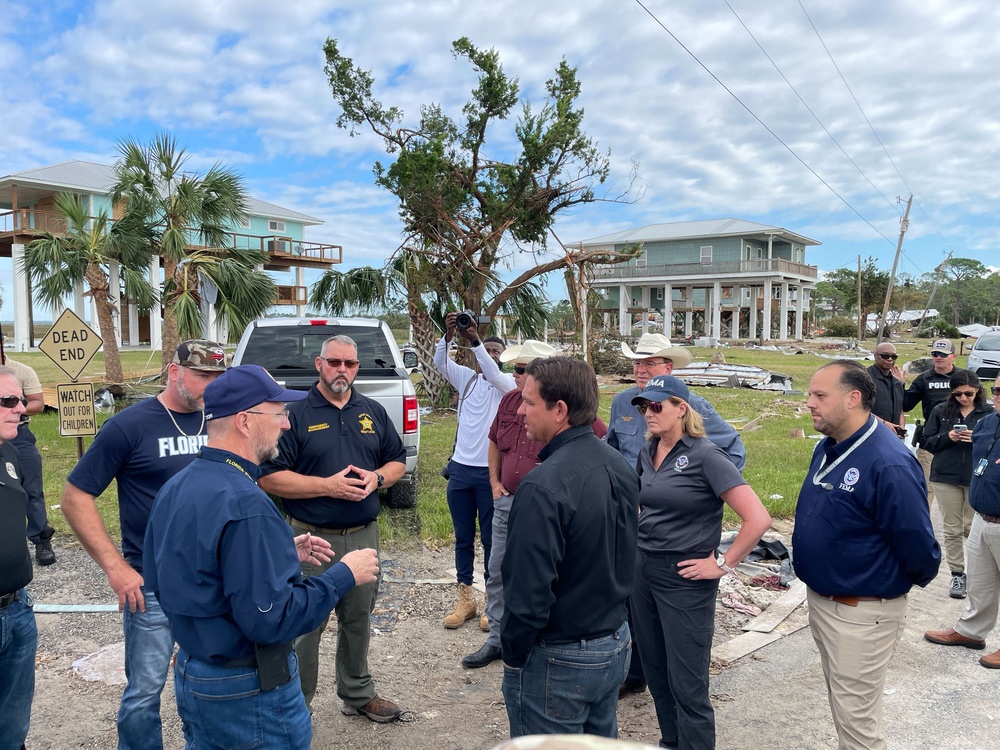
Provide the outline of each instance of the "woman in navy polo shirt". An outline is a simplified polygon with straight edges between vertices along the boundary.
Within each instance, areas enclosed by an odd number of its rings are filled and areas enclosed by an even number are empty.
[[[709,671],[718,583],[757,543],[772,521],[767,511],[724,452],[706,438],[701,417],[689,405],[690,394],[684,382],[670,375],[654,377],[632,402],[645,416],[650,436],[638,455],[637,470],[641,477],[638,552],[632,601],[636,635],[661,730],[661,747],[697,749],[715,748],[714,712],[709,696]],[[726,503],[743,519],[742,529],[725,555],[715,555],[721,536],[723,512]]]

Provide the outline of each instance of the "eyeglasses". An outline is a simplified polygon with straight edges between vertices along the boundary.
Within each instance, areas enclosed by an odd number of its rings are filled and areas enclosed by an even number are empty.
[[[279,412],[267,412],[261,411],[247,410],[246,413],[253,414],[269,416],[278,417],[284,419],[288,417],[289,411],[286,409]]]
[[[951,355],[948,353],[937,351],[933,351],[935,352],[931,352],[931,357],[936,358],[945,358]]]
[[[319,358],[322,360],[332,368],[336,369],[343,365],[348,369],[352,369],[359,366],[359,360],[353,359],[325,358],[321,357]]]
[[[641,414],[645,415],[647,410],[651,411],[655,414],[661,413],[663,409],[663,403],[661,402],[644,401],[639,403],[636,407]]]
[[[652,361],[648,359],[644,359],[642,360],[635,360],[633,364],[637,367],[644,367],[648,368],[655,367],[666,365],[670,360],[664,359],[657,361]]]
[[[525,374],[526,370],[526,365],[515,365],[513,369],[515,373],[521,375]]]
[[[878,356],[883,359],[892,360],[894,361],[897,360],[899,355],[897,354],[879,353]]]
[[[995,395],[1000,395],[1000,387],[996,387],[992,388],[992,393]]]
[[[15,408],[18,403],[19,403],[26,407],[29,401],[25,398],[12,395],[0,397],[0,406],[7,408]]]
[[[953,391],[951,394],[958,398],[973,398],[977,395],[978,391]]]

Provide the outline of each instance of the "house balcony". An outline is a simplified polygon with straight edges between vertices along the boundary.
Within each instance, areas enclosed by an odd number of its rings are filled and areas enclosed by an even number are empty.
[[[267,253],[266,271],[286,271],[293,267],[326,269],[342,262],[343,246],[301,240],[280,236],[260,236],[229,231],[227,247]],[[66,222],[58,212],[23,208],[12,211],[0,211],[0,257],[11,257],[13,244],[26,244],[44,233],[61,234],[66,231]],[[193,241],[188,245],[188,249],[202,249],[206,247]]]
[[[609,286],[614,280],[621,282],[647,280],[679,285],[690,284],[703,285],[707,281],[713,281],[715,277],[735,282],[762,283],[766,278],[773,281],[814,282],[817,278],[817,267],[798,263],[779,258],[701,263],[666,264],[641,266],[621,264],[595,267],[593,283],[598,286]]]
[[[275,305],[283,305],[287,306],[292,305],[305,305],[307,302],[308,290],[306,286],[286,285],[276,285],[276,297],[273,303]]]

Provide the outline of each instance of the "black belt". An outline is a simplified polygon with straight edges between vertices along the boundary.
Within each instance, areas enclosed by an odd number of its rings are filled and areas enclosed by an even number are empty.
[[[0,596],[0,610],[7,608],[9,606],[16,600],[18,592],[15,591],[11,593]]]
[[[1000,516],[979,513],[981,518],[988,523],[1000,524]]]

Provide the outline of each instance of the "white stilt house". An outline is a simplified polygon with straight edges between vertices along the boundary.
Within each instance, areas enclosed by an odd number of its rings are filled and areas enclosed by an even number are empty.
[[[58,193],[71,193],[86,201],[92,216],[103,208],[109,216],[118,217],[110,200],[110,192],[115,180],[112,166],[80,161],[69,161],[0,178],[0,258],[11,258],[14,298],[6,303],[5,318],[13,308],[13,343],[6,348],[11,351],[24,351],[34,347],[32,328],[35,313],[29,281],[20,269],[25,246],[42,232],[58,233],[66,228],[53,203]],[[250,197],[248,203],[248,220],[240,226],[234,226],[229,236],[231,246],[265,251],[269,258],[263,270],[279,272],[294,271],[294,283],[278,285],[274,304],[294,306],[297,316],[305,316],[307,296],[304,274],[306,268],[326,269],[342,261],[342,246],[305,241],[305,227],[322,224],[322,220]],[[120,346],[160,348],[162,312],[158,304],[147,314],[140,314],[133,301],[119,299],[116,306],[119,313],[116,324]],[[210,290],[205,290],[206,305],[204,337],[226,343],[226,332],[217,319]],[[160,258],[152,258],[148,276],[155,288],[161,289],[163,280]],[[79,288],[70,304],[82,318],[86,315],[84,289]],[[112,269],[111,287],[116,289],[117,269]],[[90,310],[89,320],[96,330],[96,314]]]
[[[652,225],[582,241],[583,248],[621,251],[630,245],[642,244],[641,252],[627,263],[597,267],[590,286],[603,296],[605,327],[616,327],[622,335],[636,333],[636,323],[643,331],[662,325],[664,333],[671,338],[699,335],[714,339],[801,339],[806,323],[810,295],[817,282],[817,267],[805,264],[805,247],[822,244],[786,229],[735,219],[717,219]]]

